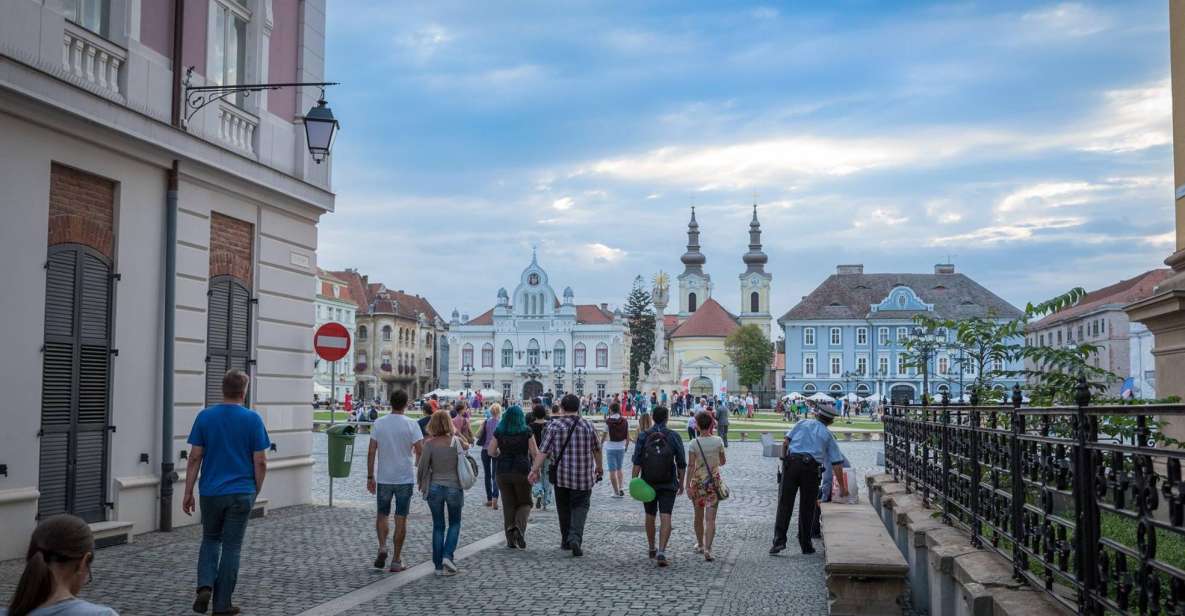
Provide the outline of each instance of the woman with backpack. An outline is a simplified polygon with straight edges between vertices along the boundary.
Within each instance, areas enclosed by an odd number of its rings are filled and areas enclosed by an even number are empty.
[[[489,408],[487,417],[477,435],[476,444],[482,448],[481,454],[486,500],[485,506],[498,510],[499,486],[496,480],[497,469],[491,450],[494,433],[499,424],[499,420],[503,410],[499,403],[494,403]]]
[[[609,477],[615,498],[624,498],[623,462],[630,440],[628,419],[621,416],[620,406],[615,403],[609,408],[609,415],[606,421],[608,440],[604,446]]]
[[[492,430],[488,450],[495,463],[495,474],[503,503],[503,514],[505,534],[508,548],[526,549],[525,535],[528,519],[532,506],[532,488],[527,476],[532,462],[538,451],[532,430],[527,424],[521,407],[514,405],[507,410],[496,427]]]
[[[694,526],[697,544],[696,553],[702,553],[706,562],[713,562],[712,548],[716,532],[716,519],[718,506],[721,496],[728,496],[720,472],[720,467],[726,464],[725,450],[721,437],[713,435],[715,420],[708,412],[702,412],[694,417],[700,434],[688,444],[688,471],[686,477],[686,493],[694,506]]]

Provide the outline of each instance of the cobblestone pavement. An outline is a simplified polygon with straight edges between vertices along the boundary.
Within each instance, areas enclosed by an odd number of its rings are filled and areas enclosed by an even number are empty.
[[[676,505],[675,528],[668,551],[673,566],[660,571],[647,559],[641,505],[629,499],[612,499],[606,484],[595,488],[583,558],[576,559],[558,549],[558,527],[553,511],[534,512],[526,552],[505,549],[501,544],[461,560],[462,575],[452,578],[425,577],[345,612],[349,614],[432,614],[481,612],[486,615],[563,613],[600,614],[668,613],[675,614],[826,614],[821,555],[804,556],[789,550],[778,557],[767,556],[776,504],[775,461],[763,458],[757,444],[736,444],[728,450],[729,464],[723,469],[734,496],[721,506],[714,564],[693,553],[692,509],[684,497]],[[314,505],[272,510],[265,519],[253,520],[248,529],[236,600],[246,614],[280,615],[295,614],[394,575],[374,570],[373,497],[364,491],[366,436],[359,436],[351,478],[334,481],[334,509],[324,506],[328,498],[323,435],[316,435]],[[151,533],[137,537],[134,544],[103,549],[96,556],[95,581],[83,591],[84,598],[115,607],[123,616],[189,614],[200,528],[193,525],[172,533]],[[483,508],[484,494],[480,484],[467,493],[460,542],[465,546],[501,531],[501,512]],[[423,499],[413,498],[403,562],[410,566],[430,560],[431,518]],[[840,443],[857,471],[873,469],[880,443]],[[6,604],[23,565],[19,561],[0,562],[0,604]]]

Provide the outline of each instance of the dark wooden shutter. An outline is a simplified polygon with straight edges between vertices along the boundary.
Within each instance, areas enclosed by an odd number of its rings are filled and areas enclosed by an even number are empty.
[[[216,404],[222,400],[221,384],[224,374],[231,369],[250,370],[250,331],[252,302],[249,290],[240,282],[231,276],[217,276],[211,279],[209,291],[206,381],[206,405]]]

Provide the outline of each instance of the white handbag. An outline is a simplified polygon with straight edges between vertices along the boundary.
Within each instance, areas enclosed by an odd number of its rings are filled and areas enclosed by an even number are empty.
[[[459,440],[454,439],[453,444],[458,457],[457,462],[458,480],[463,490],[467,490],[471,488],[476,484],[478,475],[478,468],[477,463],[460,445]]]

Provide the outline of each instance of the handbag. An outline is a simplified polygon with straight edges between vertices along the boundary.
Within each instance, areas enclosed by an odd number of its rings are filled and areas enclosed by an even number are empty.
[[[457,464],[458,480],[463,490],[467,490],[471,488],[476,484],[478,475],[478,467],[476,461],[468,455],[466,451],[460,447],[459,439],[454,438],[453,445],[458,457]]]
[[[728,499],[730,495],[730,491],[724,483],[721,477],[718,481],[716,475],[716,471],[714,471],[708,461],[700,440],[696,438],[696,443],[700,450],[707,472],[708,479],[707,482],[714,491],[717,497],[718,501],[723,501]]]
[[[557,484],[558,468],[578,423],[581,421],[580,418],[576,418],[572,425],[556,459],[548,469],[548,478],[551,485],[556,486]]]

